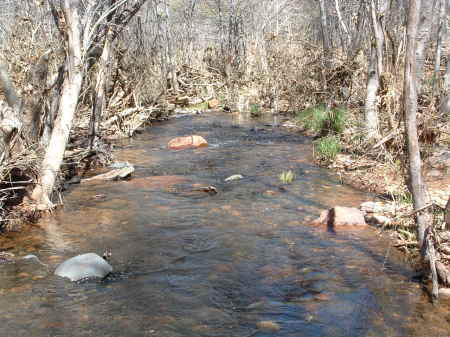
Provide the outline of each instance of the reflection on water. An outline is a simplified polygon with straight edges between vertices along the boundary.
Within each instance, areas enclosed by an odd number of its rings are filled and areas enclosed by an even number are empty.
[[[119,144],[125,148],[118,152],[118,159],[132,161],[138,170],[131,181],[75,186],[66,197],[66,206],[26,234],[11,234],[0,241],[0,249],[7,249],[17,255],[36,254],[53,269],[64,259],[88,251],[100,253],[108,247],[112,250],[115,273],[103,281],[74,284],[58,278],[40,265],[22,262],[0,265],[0,336],[7,336],[222,336],[449,336],[448,308],[430,306],[417,285],[410,281],[411,272],[373,229],[332,233],[305,225],[323,209],[333,205],[356,206],[367,197],[363,194],[339,184],[328,172],[312,166],[310,141],[302,137],[286,133],[262,123],[255,126],[246,119],[234,120],[230,117],[218,115],[179,119],[154,126],[138,138]],[[171,137],[193,134],[203,135],[210,143],[209,148],[172,152],[164,146]],[[279,174],[286,169],[294,170],[297,179],[290,185],[280,189]],[[198,187],[214,185],[220,193],[213,195],[200,191]],[[242,180],[230,182],[223,181],[234,173],[244,175]]]

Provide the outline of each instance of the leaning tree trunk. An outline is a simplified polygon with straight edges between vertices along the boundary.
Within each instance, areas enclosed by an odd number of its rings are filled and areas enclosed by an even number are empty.
[[[54,206],[50,199],[63,158],[77,105],[79,95],[83,79],[82,55],[81,42],[81,30],[80,19],[78,9],[80,5],[79,0],[61,0],[61,6],[63,11],[67,29],[67,77],[64,82],[58,114],[42,164],[38,182],[32,194],[32,199],[36,202],[38,209],[46,210]]]

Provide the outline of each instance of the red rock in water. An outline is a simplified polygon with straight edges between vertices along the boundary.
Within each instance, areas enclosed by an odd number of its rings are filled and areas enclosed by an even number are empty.
[[[208,108],[211,109],[216,109],[218,108],[220,104],[219,100],[216,99],[212,99],[208,101]]]
[[[330,227],[349,226],[362,226],[366,225],[363,213],[359,209],[346,207],[337,206],[335,207],[321,212],[320,217],[312,222],[313,225],[326,225]]]
[[[178,137],[173,139],[169,141],[168,146],[169,149],[174,150],[179,150],[193,148],[207,147],[208,146],[208,142],[202,137],[197,135],[191,135],[193,136]]]

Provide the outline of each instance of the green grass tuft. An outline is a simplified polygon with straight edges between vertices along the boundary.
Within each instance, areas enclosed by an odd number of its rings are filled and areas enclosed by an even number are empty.
[[[302,124],[305,129],[311,130],[316,133],[321,135],[338,134],[342,133],[344,129],[345,125],[345,121],[346,109],[341,107],[336,107],[328,110],[326,104],[321,104],[314,107],[308,108],[298,113],[296,119]]]
[[[328,161],[330,162],[334,160],[341,149],[340,141],[337,136],[331,135],[333,136],[327,136],[319,139],[314,143],[315,155],[321,160]]]
[[[282,183],[285,184],[291,184],[295,178],[295,175],[292,170],[287,170],[289,171],[284,171],[280,174],[279,178]]]

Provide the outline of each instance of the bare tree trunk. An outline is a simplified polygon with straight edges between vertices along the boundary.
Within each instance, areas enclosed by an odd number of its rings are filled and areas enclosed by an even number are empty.
[[[378,92],[380,88],[381,78],[384,70],[383,63],[383,56],[385,40],[383,20],[384,13],[386,10],[386,2],[382,0],[378,7],[374,0],[370,0],[370,15],[373,38],[368,65],[368,73],[366,97],[365,108],[365,118],[367,134],[367,139],[375,139],[380,137],[379,126],[378,105]]]
[[[437,83],[439,77],[441,66],[442,47],[448,33],[447,30],[448,26],[447,22],[448,0],[440,0],[440,10],[437,35],[436,42],[435,56],[434,75],[434,83]]]
[[[21,128],[22,124],[18,115],[11,107],[6,105],[3,101],[0,101],[0,166],[4,160],[9,157],[9,151],[12,140],[18,133]]]
[[[112,41],[112,32],[109,28],[106,34],[105,41],[102,52],[99,61],[95,90],[95,94],[92,113],[90,123],[89,146],[91,150],[94,148],[95,138],[97,137],[98,129],[100,125],[103,114],[106,107],[106,101],[107,85],[109,76],[110,64]]]
[[[61,6],[63,11],[67,29],[67,53],[68,71],[63,88],[58,115],[45,155],[42,165],[38,183],[32,193],[32,198],[37,204],[37,208],[43,210],[53,207],[53,204],[50,199],[60,167],[62,163],[64,153],[68,140],[74,116],[83,79],[83,75],[81,41],[81,27],[78,9],[80,5],[78,0],[61,0]]]
[[[23,125],[21,116],[22,108],[22,101],[17,94],[14,86],[9,76],[9,72],[6,64],[4,64],[0,59],[0,87],[2,88],[7,101],[7,104],[0,100],[0,165],[8,157],[12,139],[19,133]]]
[[[47,147],[50,140],[51,134],[53,129],[54,123],[59,107],[60,100],[62,88],[64,83],[64,75],[66,71],[66,62],[65,59],[63,64],[59,66],[55,81],[51,84],[51,88],[49,96],[50,98],[50,105],[47,110],[43,120],[43,128],[41,137],[40,142],[43,147]]]
[[[409,167],[409,179],[408,186],[413,197],[414,203],[414,209],[420,209],[427,205],[427,200],[425,187],[422,175],[420,149],[418,138],[416,117],[417,111],[417,103],[416,50],[417,34],[419,19],[419,13],[421,0],[410,0],[410,5],[408,17],[407,34],[407,43],[404,78],[404,91],[403,95],[406,132]],[[425,211],[417,213],[416,219],[418,239],[421,249],[424,245],[425,231],[429,224],[429,219]]]
[[[169,8],[167,4],[167,0],[163,0],[165,18],[164,23],[164,31],[166,39],[166,50],[169,67],[169,73],[171,81],[172,88],[175,95],[178,91],[178,80],[177,76],[175,59],[173,49],[173,38],[169,20],[170,16]]]
[[[446,115],[449,113],[450,109],[450,89],[449,91],[450,85],[450,55],[447,56],[446,66],[446,70],[444,78],[444,92],[443,96],[441,100],[440,109],[441,114]]]
[[[417,77],[417,91],[420,95],[424,73],[424,66],[426,55],[426,51],[430,40],[431,26],[433,20],[435,16],[434,11],[436,0],[425,0],[427,1],[422,1],[420,13],[418,30],[417,37],[416,57]]]
[[[2,85],[3,89],[8,105],[18,114],[20,114],[22,109],[22,101],[18,95],[13,84],[10,79],[8,70],[7,65],[0,61],[0,84]]]
[[[352,59],[358,54],[359,50],[361,47],[361,42],[363,39],[364,33],[364,29],[363,29],[365,22],[366,16],[365,5],[364,1],[361,1],[358,11],[355,35],[352,35],[352,42],[350,46],[351,51],[349,51],[350,59]]]
[[[369,60],[368,65],[368,73],[366,94],[365,109],[365,126],[367,133],[367,139],[375,139],[380,136],[379,129],[378,102],[378,92],[380,85],[380,76],[378,72],[378,67],[376,45],[372,44],[370,52]]]
[[[38,141],[42,128],[44,108],[44,98],[46,94],[49,56],[51,50],[48,50],[45,54],[40,57],[37,63],[32,67],[32,78],[30,79],[33,89],[33,93],[31,97],[26,100],[24,110],[24,126],[25,132],[30,141],[34,143]]]
[[[447,230],[450,230],[450,195],[449,197],[446,206],[444,214],[444,220],[446,227]]]
[[[319,0],[320,9],[321,23],[322,34],[322,38],[324,53],[324,64],[327,68],[331,66],[331,54],[330,56],[331,49],[331,45],[329,32],[328,25],[328,21],[325,3],[325,0]]]
[[[382,75],[384,70],[383,65],[384,64],[383,60],[384,46],[385,42],[384,27],[383,18],[386,10],[387,4],[385,0],[381,0],[379,7],[375,4],[374,0],[370,0],[370,8],[372,27],[376,45],[377,62],[378,74],[380,76]]]
[[[445,48],[446,68],[444,76],[443,91],[440,104],[440,110],[441,114],[445,116],[449,114],[450,108],[450,36],[448,28],[448,14],[446,11],[444,22],[445,20],[445,29],[442,36],[443,40],[442,44]]]
[[[346,46],[344,47],[349,47],[351,42],[351,38],[346,24],[342,17],[342,16],[339,4],[339,0],[335,0],[335,7],[339,22],[345,35]]]

